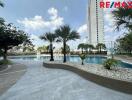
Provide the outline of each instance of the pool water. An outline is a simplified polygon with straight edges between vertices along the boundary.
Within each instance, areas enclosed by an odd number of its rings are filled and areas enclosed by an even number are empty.
[[[28,60],[38,60],[45,61],[49,61],[50,57],[51,56],[36,56],[32,55],[34,56],[12,56],[8,58],[13,59]],[[99,64],[103,64],[104,62],[107,58],[108,57],[96,56],[91,56],[87,57],[84,61],[86,63]],[[72,62],[81,62],[81,61],[80,57],[75,55],[76,56],[67,56],[67,61]],[[119,61],[118,62],[118,66],[121,67],[132,68],[132,64],[127,63]],[[54,60],[57,61],[63,61],[63,56],[54,56]]]

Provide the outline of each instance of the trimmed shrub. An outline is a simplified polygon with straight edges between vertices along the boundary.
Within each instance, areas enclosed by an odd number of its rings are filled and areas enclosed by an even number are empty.
[[[115,67],[117,64],[118,63],[117,60],[113,59],[108,59],[104,62],[103,66],[105,66],[103,67],[109,70],[113,67]]]
[[[85,54],[79,54],[79,58],[80,57],[82,61],[82,65],[84,65],[84,60],[86,59],[87,55]]]

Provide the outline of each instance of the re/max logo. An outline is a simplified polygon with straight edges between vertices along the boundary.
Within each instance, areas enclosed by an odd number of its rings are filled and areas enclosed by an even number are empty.
[[[121,1],[116,2],[112,2],[108,1],[105,2],[101,1],[100,4],[100,8],[121,8],[119,7],[126,8],[132,8],[132,1],[128,1],[120,2]]]

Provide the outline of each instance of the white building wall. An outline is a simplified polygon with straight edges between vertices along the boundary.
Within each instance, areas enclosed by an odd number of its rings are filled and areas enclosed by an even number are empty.
[[[89,36],[89,43],[94,45],[94,46],[98,43],[104,43],[104,20],[103,13],[103,9],[100,8],[99,5],[100,0],[89,0],[88,13],[88,22],[89,32],[88,30],[89,34],[88,32]]]

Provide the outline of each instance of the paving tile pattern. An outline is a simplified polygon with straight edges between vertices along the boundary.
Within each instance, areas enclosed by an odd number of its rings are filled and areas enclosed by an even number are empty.
[[[27,71],[21,79],[5,93],[0,97],[0,100],[132,100],[132,95],[122,93],[106,88],[96,84],[84,79],[76,74],[72,72],[60,69],[49,69],[42,66],[42,62],[38,61],[20,61],[18,60],[17,62],[23,63],[27,65]]]

